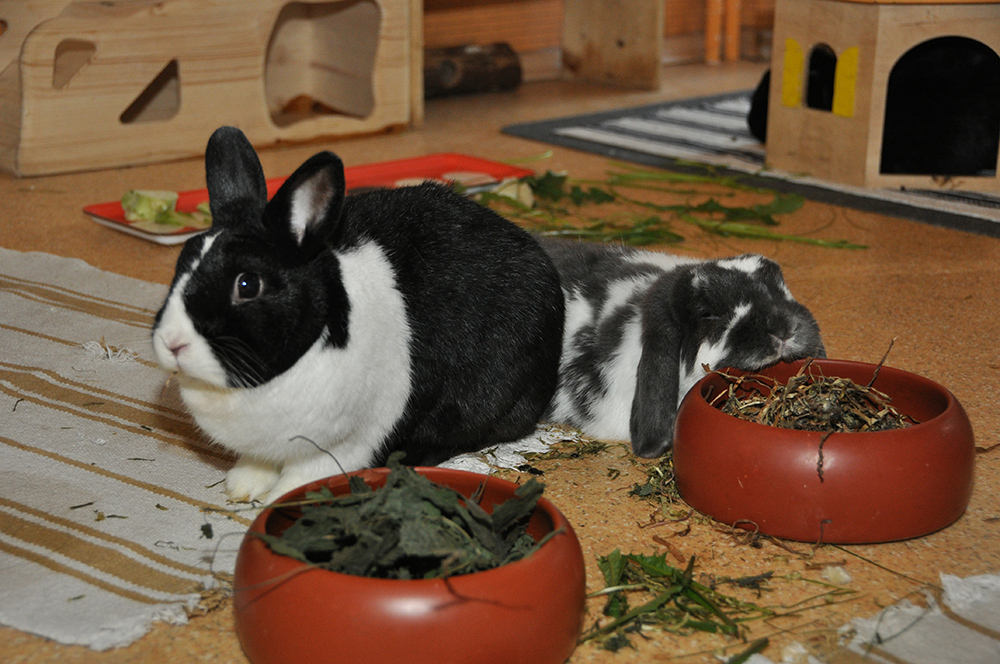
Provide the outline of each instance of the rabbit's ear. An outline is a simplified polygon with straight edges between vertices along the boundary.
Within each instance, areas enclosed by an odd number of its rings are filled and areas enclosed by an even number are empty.
[[[274,195],[265,212],[265,224],[274,230],[285,233],[298,245],[304,248],[313,247],[317,250],[331,240],[340,225],[340,219],[345,197],[345,182],[343,162],[332,152],[321,152],[310,158],[295,171]]]
[[[262,167],[253,148],[243,133],[235,127],[224,126],[217,129],[209,139],[205,153],[206,178],[214,227],[228,228],[259,224],[267,199],[267,187]]]
[[[630,414],[630,435],[633,452],[638,456],[650,458],[660,456],[671,446],[678,402],[680,376],[681,318],[675,302],[676,275],[670,274],[660,278],[650,289],[641,306],[642,323],[641,350],[636,379],[636,387]]]
[[[677,340],[665,338],[654,333],[650,334],[644,331],[641,355],[637,371],[636,386],[630,414],[630,434],[632,449],[637,456],[651,458],[660,456],[671,446],[678,402],[679,378],[679,360],[677,356]]]

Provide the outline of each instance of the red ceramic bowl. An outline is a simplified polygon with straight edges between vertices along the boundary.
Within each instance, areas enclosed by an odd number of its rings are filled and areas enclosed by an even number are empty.
[[[757,529],[764,534],[792,540],[833,543],[870,543],[899,540],[925,535],[953,523],[967,508],[973,485],[974,443],[972,428],[964,409],[947,389],[920,376],[883,365],[873,387],[888,395],[897,411],[915,418],[920,424],[897,430],[862,433],[839,433],[828,436],[822,447],[822,481],[819,475],[821,433],[776,428],[746,421],[724,413],[709,402],[729,385],[725,379],[713,374],[705,377],[685,396],[676,421],[673,464],[678,492],[691,507],[723,523]],[[876,365],[851,361],[817,360],[813,364],[825,375],[849,378],[861,385],[869,383]],[[784,382],[798,371],[803,362],[777,365],[759,372]]]
[[[253,664],[305,664],[313,662],[341,662],[352,664],[460,664],[561,664],[574,650],[582,624],[585,599],[585,574],[581,547],[569,522],[549,500],[540,499],[527,531],[537,540],[553,530],[562,530],[529,557],[491,570],[433,580],[378,579],[347,575],[310,567],[291,558],[273,553],[254,533],[280,534],[297,516],[292,508],[266,508],[253,522],[239,549],[234,580],[237,635],[246,654]],[[482,505],[488,511],[514,494],[517,485],[503,480],[468,472],[435,468],[416,468],[426,478],[470,496],[485,481]],[[348,491],[347,477],[337,476],[300,488],[282,498],[288,503],[325,484],[337,495]],[[387,468],[356,472],[373,488],[384,484]]]

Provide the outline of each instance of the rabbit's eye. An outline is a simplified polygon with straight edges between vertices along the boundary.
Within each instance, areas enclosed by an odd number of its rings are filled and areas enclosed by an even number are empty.
[[[236,279],[234,286],[234,296],[237,301],[242,301],[252,299],[258,296],[261,290],[261,281],[259,276],[254,273],[241,273]]]

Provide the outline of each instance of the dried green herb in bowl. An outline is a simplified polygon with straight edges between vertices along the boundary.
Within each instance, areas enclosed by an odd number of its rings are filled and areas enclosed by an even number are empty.
[[[563,664],[576,646],[584,619],[586,580],[582,550],[569,521],[547,498],[537,496],[541,486],[516,484],[497,477],[437,467],[411,469],[432,482],[434,491],[428,499],[420,485],[413,486],[409,468],[373,468],[327,478],[289,492],[279,504],[265,507],[250,526],[240,546],[233,577],[233,604],[237,636],[249,660],[255,664],[318,661],[360,662],[373,661],[401,664],[438,664],[445,662]],[[452,544],[432,550],[441,567],[452,576],[420,579],[427,571],[420,565],[397,572],[397,578],[376,578],[338,572],[273,551],[263,533],[279,540],[308,507],[332,502],[322,488],[365,506],[371,501],[411,502],[418,506],[406,518],[434,517],[437,510],[455,526],[470,527],[459,513],[449,516],[456,503],[465,509],[477,532],[488,523],[478,511],[490,512],[492,535],[485,538],[508,550],[510,563],[471,574]],[[381,511],[373,509],[353,522],[355,530],[371,530]],[[392,487],[401,473],[412,490],[404,500]],[[389,530],[384,549],[391,553],[405,537]],[[534,549],[516,561],[516,547],[507,543],[522,541]],[[436,498],[438,487],[457,489],[459,497]],[[530,514],[526,530],[531,543],[518,535],[524,514]],[[331,557],[329,553],[300,553],[305,559]],[[316,493],[323,501],[307,500],[306,493]]]
[[[545,486],[533,479],[518,488],[513,497],[496,506],[491,515],[479,505],[477,496],[466,498],[454,489],[436,484],[401,462],[401,453],[393,453],[386,462],[390,472],[383,487],[373,490],[359,477],[350,477],[350,493],[335,496],[327,487],[306,494],[299,518],[280,535],[258,534],[273,551],[324,569],[359,576],[398,579],[430,579],[487,570],[527,557],[546,540],[537,541],[525,530]]]
[[[783,428],[836,433],[851,432],[871,432],[903,428],[916,423],[914,419],[897,411],[892,405],[890,396],[871,387],[874,379],[867,385],[860,385],[849,378],[826,376],[814,370],[812,361],[808,361],[784,383],[771,377],[756,374],[734,375],[724,372],[716,372],[729,382],[729,389],[719,395],[714,403],[720,404],[723,412],[748,421]]]

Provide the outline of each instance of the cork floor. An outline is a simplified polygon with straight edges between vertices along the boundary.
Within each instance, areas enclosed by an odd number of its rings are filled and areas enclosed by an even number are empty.
[[[951,389],[968,411],[977,439],[975,487],[967,513],[954,525],[921,539],[887,544],[838,548],[763,540],[757,547],[706,519],[696,518],[644,529],[657,507],[627,495],[632,484],[644,481],[647,463],[633,459],[623,445],[613,444],[595,456],[540,462],[549,496],[568,516],[581,540],[588,569],[588,590],[599,590],[603,584],[594,560],[615,548],[636,553],[668,552],[680,561],[695,555],[699,579],[736,577],[774,572],[762,592],[745,591],[747,600],[783,609],[784,617],[747,624],[747,639],[770,637],[766,655],[778,662],[787,644],[798,641],[828,663],[856,661],[857,656],[836,648],[837,629],[854,617],[867,616],[904,597],[919,601],[924,591],[935,591],[941,572],[963,576],[1000,572],[1000,415],[994,386],[1000,378],[1000,240],[807,201],[800,210],[781,218],[783,232],[835,239],[845,238],[868,246],[863,250],[836,250],[786,242],[727,239],[689,231],[686,243],[670,249],[712,258],[755,250],[781,262],[791,291],[817,315],[830,357],[878,361],[892,337],[896,339],[889,364],[927,376]],[[501,161],[535,156],[548,148],[499,133],[506,124],[749,88],[757,84],[763,65],[739,63],[715,67],[691,65],[668,68],[661,91],[643,93],[563,82],[529,84],[514,92],[429,102],[423,127],[396,133],[263,151],[260,157],[268,175],[287,174],[317,149],[333,148],[349,165],[447,151],[463,152]],[[0,175],[0,244],[6,248],[80,258],[98,268],[167,284],[179,249],[154,245],[95,225],[79,212],[85,204],[118,198],[127,188],[187,189],[203,187],[203,167],[199,159],[151,166],[27,179]],[[224,602],[217,610],[177,627],[161,625],[127,648],[97,654],[0,627],[0,661],[24,664],[47,662],[245,662],[233,629],[232,603]],[[720,652],[730,655],[746,648],[746,643],[713,635],[686,637],[661,634],[634,640],[635,649],[614,654],[589,643],[578,648],[571,662],[709,662]],[[557,148],[534,168],[567,171],[576,178],[601,178],[609,165],[604,158]],[[823,570],[835,565],[847,569],[849,594],[827,595]],[[589,621],[599,614],[601,600],[591,600]]]

